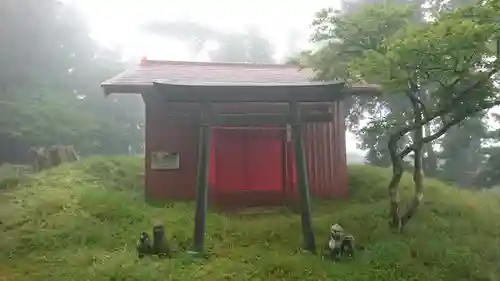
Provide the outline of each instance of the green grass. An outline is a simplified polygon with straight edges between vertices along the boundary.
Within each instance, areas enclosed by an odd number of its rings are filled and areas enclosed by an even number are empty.
[[[162,208],[146,205],[142,195],[142,160],[137,158],[107,158],[95,157],[40,173],[14,187],[0,190],[0,280],[55,280],[139,280],[143,281],[162,280],[363,280],[371,281],[451,280],[500,280],[499,258],[500,232],[500,195],[456,189],[433,180],[427,181],[426,203],[402,235],[393,234],[388,230],[386,185],[389,178],[389,171],[365,166],[352,166],[349,171],[352,194],[350,201],[335,201],[314,205],[314,221],[318,242],[325,238],[330,224],[339,221],[365,248],[354,261],[337,264],[321,261],[319,257],[301,253],[298,249],[301,239],[299,215],[290,212],[253,216],[209,214],[207,229],[207,246],[210,252],[209,260],[194,260],[185,252],[191,244],[193,221],[193,205],[189,203],[175,203]],[[135,245],[139,231],[150,231],[154,222],[162,222],[177,252],[173,260],[146,258],[140,261],[136,258]],[[403,184],[407,196],[411,183],[407,177]]]
[[[23,165],[15,165],[7,163],[3,163],[5,164],[0,165],[0,189],[7,189],[16,186],[22,182],[28,179],[30,174],[31,174],[32,170],[31,166]]]

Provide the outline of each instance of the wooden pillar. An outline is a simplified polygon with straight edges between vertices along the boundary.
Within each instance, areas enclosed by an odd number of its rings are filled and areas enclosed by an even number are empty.
[[[208,187],[208,183],[210,159],[211,126],[212,114],[212,108],[211,104],[207,103],[202,106],[200,118],[199,147],[198,151],[199,155],[197,173],[197,182],[196,205],[195,216],[194,239],[194,243],[193,252],[196,254],[202,254],[204,250],[204,246],[206,222]]]
[[[284,204],[287,198],[287,169],[287,136],[286,125],[285,128],[283,135],[282,142],[282,151],[281,158],[282,172],[281,170],[282,176],[282,189],[281,200],[281,204]]]
[[[310,198],[308,182],[307,168],[305,160],[305,156],[303,147],[302,132],[302,123],[301,121],[299,104],[296,102],[291,102],[290,107],[292,134],[295,158],[295,169],[296,169],[298,185],[300,194],[301,218],[302,231],[304,242],[304,248],[310,252],[315,253],[316,249],[314,233],[312,225]]]

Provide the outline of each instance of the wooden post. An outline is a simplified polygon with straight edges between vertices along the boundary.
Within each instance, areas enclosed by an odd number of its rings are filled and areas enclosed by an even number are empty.
[[[204,243],[206,223],[208,188],[208,182],[210,158],[211,127],[212,112],[211,104],[205,103],[202,108],[200,119],[199,145],[199,149],[198,151],[199,155],[197,173],[197,184],[196,205],[195,216],[194,239],[194,243],[193,252],[196,254],[202,254],[204,249]]]
[[[282,189],[281,200],[281,204],[284,204],[287,198],[287,169],[287,136],[286,125],[285,128],[283,135],[282,144],[282,152],[281,159],[282,171],[281,169],[282,177]]]
[[[316,249],[314,233],[312,225],[310,199],[307,170],[302,140],[302,125],[300,115],[300,109],[297,102],[291,102],[290,105],[292,136],[294,148],[295,160],[295,167],[297,175],[298,185],[300,194],[301,212],[301,221],[304,244],[304,248],[312,253],[316,253]]]

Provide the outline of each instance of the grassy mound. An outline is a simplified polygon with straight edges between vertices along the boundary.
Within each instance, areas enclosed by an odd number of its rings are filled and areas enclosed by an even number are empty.
[[[323,262],[317,257],[301,253],[297,248],[301,241],[299,216],[290,212],[255,216],[229,216],[213,213],[208,216],[207,244],[212,256],[206,261],[194,260],[184,253],[191,244],[193,221],[193,205],[186,203],[180,203],[161,208],[147,205],[142,199],[142,160],[137,158],[104,158],[96,157],[41,173],[13,188],[0,190],[0,280],[237,280],[385,280],[390,281],[405,280],[500,280],[499,252],[495,247],[500,244],[500,197],[496,195],[455,189],[432,180],[427,181],[427,201],[404,235],[390,234],[387,224],[386,186],[389,174],[386,170],[363,166],[352,166],[349,171],[352,198],[349,202],[333,201],[314,206],[314,221],[318,242],[326,238],[329,225],[339,221],[365,248],[354,261],[338,264]],[[136,259],[135,242],[140,231],[149,231],[156,220],[164,223],[169,237],[178,251],[174,260],[159,260],[154,258]],[[405,190],[409,191],[410,182],[405,178]]]
[[[0,190],[9,188],[14,187],[24,181],[28,179],[33,169],[29,166],[23,165],[15,165],[7,163],[3,163],[5,164],[0,165]]]

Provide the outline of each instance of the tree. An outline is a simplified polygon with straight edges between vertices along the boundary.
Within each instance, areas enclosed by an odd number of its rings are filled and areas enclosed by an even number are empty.
[[[303,40],[301,39],[306,39],[307,35],[299,30],[295,28],[291,28],[293,29],[288,30],[287,34],[288,34],[286,42],[287,44],[287,58],[293,59],[293,57],[295,57],[301,53],[302,49],[302,48],[299,43]]]
[[[432,167],[427,167],[425,174],[439,178],[444,181],[448,181],[462,187],[470,187],[473,183],[473,179],[476,175],[478,166],[481,165],[484,155],[480,152],[482,139],[485,135],[487,128],[487,124],[482,121],[484,114],[479,114],[478,116],[470,118],[466,121],[459,128],[453,128],[445,134],[440,144],[443,152],[431,154],[427,159],[427,164],[432,164]],[[475,1],[468,0],[450,0],[446,1],[440,0],[437,0],[428,2],[426,12],[430,13],[435,18],[444,13],[448,13],[466,5],[469,5]],[[428,125],[426,135],[431,134]],[[443,165],[438,166],[438,158]],[[439,124],[435,124],[432,126],[439,126]]]
[[[440,154],[440,158],[444,160],[439,177],[442,180],[451,182],[461,187],[471,187],[475,184],[474,180],[485,159],[482,150],[482,139],[487,137],[486,127],[481,115],[464,121],[461,126],[452,127],[444,136],[441,143],[443,150]]]
[[[489,189],[499,185],[500,181],[500,147],[493,147],[486,150],[486,160],[484,164],[480,166],[480,168],[474,179],[474,184],[479,187]]]
[[[490,47],[492,39],[498,38],[499,24],[492,20],[500,16],[499,3],[488,1],[479,1],[473,6],[442,14],[432,22],[415,21],[415,14],[419,12],[419,7],[391,5],[368,5],[355,12],[343,13],[327,9],[321,11],[314,22],[315,32],[313,41],[323,46],[316,52],[307,54],[305,61],[318,71],[317,79],[344,77],[351,81],[361,80],[382,85],[385,94],[377,99],[379,103],[397,97],[405,107],[397,113],[383,110],[372,116],[367,128],[373,127],[382,128],[388,133],[387,147],[390,155],[393,177],[389,184],[390,202],[390,226],[400,231],[414,215],[423,199],[424,191],[423,164],[423,147],[445,134],[450,128],[463,122],[469,117],[500,103],[497,90],[493,86],[492,80],[498,71],[497,59],[485,59],[493,55]],[[415,193],[407,208],[400,210],[399,184],[404,171],[403,159],[413,153]],[[431,133],[425,134],[424,127],[430,124],[439,125]],[[401,147],[401,139],[410,139],[409,143]]]
[[[465,147],[452,153],[450,149],[444,147],[445,153],[438,153],[431,143],[424,146],[424,157],[423,162],[425,175],[435,177],[439,177],[448,181],[452,181],[460,185],[467,183],[464,178],[453,178],[453,175],[465,175],[457,170],[462,167],[453,159],[452,155],[463,154],[467,153],[469,150],[473,151],[474,147]],[[400,0],[387,1],[381,0],[344,0],[341,4],[343,13],[352,13],[357,11],[367,4],[382,4],[387,2],[395,4],[413,4],[417,10],[414,16],[416,22],[420,21],[425,19],[424,13],[430,13],[435,16],[445,12],[449,12],[455,10],[461,6],[472,3],[470,0],[433,1],[427,2],[427,6],[423,8],[424,1]],[[362,148],[367,150],[366,161],[369,164],[384,167],[390,166],[390,156],[385,142],[380,140],[389,137],[383,135],[387,131],[373,130],[365,130],[357,132]],[[431,134],[432,128],[440,126],[435,122],[431,122],[423,127],[426,135]],[[388,105],[384,107],[387,110],[400,110],[400,106],[397,104]],[[450,165],[438,168],[438,162],[445,157],[444,161]],[[451,145],[455,142],[451,139],[447,138],[448,141],[440,143],[443,145]],[[467,122],[483,126],[484,124],[479,120]],[[409,141],[408,137],[407,139],[400,141],[400,145]],[[471,128],[469,125],[462,128]],[[459,135],[465,136],[465,132]],[[480,138],[477,134],[474,137]],[[396,103],[401,101],[391,101]],[[407,168],[410,165],[406,164]],[[467,173],[471,176],[473,174]]]
[[[47,146],[59,143],[72,143],[82,154],[103,153],[126,153],[129,143],[137,147],[143,138],[142,129],[143,109],[140,102],[126,98],[104,99],[99,83],[122,70],[125,66],[119,62],[119,54],[104,49],[91,39],[85,22],[73,6],[53,0],[24,1],[0,0],[0,40],[2,44],[0,54],[0,161],[21,162],[30,146]],[[117,104],[125,106],[120,108]]]
[[[390,159],[389,152],[384,142],[378,141],[382,138],[386,139],[389,137],[383,135],[387,131],[373,130],[363,130],[363,132],[358,132],[357,134],[361,141],[361,147],[367,150],[366,160],[368,164],[384,167],[390,166]],[[417,24],[425,18],[424,13],[426,12],[422,5],[426,1],[400,0],[387,1],[383,0],[345,0],[341,2],[343,13],[352,13],[358,11],[366,5],[381,4],[388,2],[395,4],[399,4],[403,5],[410,4],[414,5],[415,11],[413,18]],[[431,176],[437,176],[438,170],[438,156],[433,146],[427,144],[424,148],[424,157],[423,162],[425,174]],[[404,105],[397,104],[405,101],[398,99],[393,99],[391,100],[386,100],[385,109],[386,110],[399,112]],[[424,128],[426,134],[430,134],[432,124],[427,124]],[[436,10],[436,5],[441,4],[441,1],[437,1],[430,6],[429,10]],[[407,137],[406,139],[400,141],[400,145],[404,145],[403,141],[410,141]],[[409,167],[408,163],[406,166]]]
[[[500,148],[499,144],[500,134],[500,129],[495,129],[486,132],[486,135],[483,140],[484,144],[480,151],[480,156],[482,156],[484,160],[481,164],[478,169],[473,182],[475,186],[488,189],[498,186],[500,183]],[[490,120],[497,124],[500,119],[500,115],[496,113],[493,113]]]
[[[143,25],[142,29],[146,32],[168,39],[178,40],[179,41],[185,43],[193,55],[194,58],[206,48],[206,44],[210,41],[216,40],[220,37],[220,32],[214,28],[190,21],[179,20],[177,21],[152,21]]]

